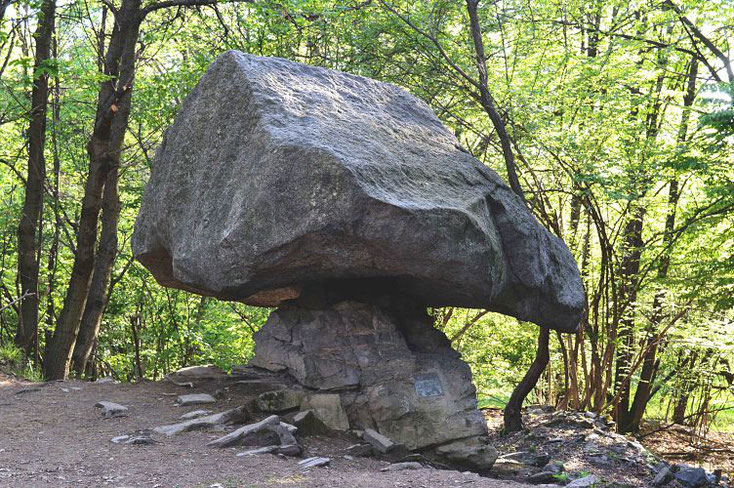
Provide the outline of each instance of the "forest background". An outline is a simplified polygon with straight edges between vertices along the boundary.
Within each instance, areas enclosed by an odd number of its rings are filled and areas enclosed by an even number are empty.
[[[230,48],[336,69],[400,85],[428,103],[466,149],[523,191],[529,206],[543,225],[565,240],[577,260],[587,293],[586,310],[578,335],[550,334],[550,362],[527,401],[612,414],[623,432],[636,432],[645,419],[690,424],[702,434],[711,428],[734,430],[734,205],[732,73],[729,51],[734,27],[734,3],[723,0],[466,0],[229,1],[201,0],[0,0],[0,368],[32,379],[112,375],[121,380],[157,379],[185,365],[215,363],[226,369],[245,362],[252,353],[252,337],[270,311],[160,287],[131,256],[130,237],[155,150],[184,99],[216,56]],[[535,357],[540,334],[537,326],[483,310],[433,309],[437,327],[444,331],[472,368],[481,406],[503,406]]]

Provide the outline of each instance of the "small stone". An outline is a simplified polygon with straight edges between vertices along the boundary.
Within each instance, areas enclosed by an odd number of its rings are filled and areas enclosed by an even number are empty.
[[[680,469],[674,475],[677,481],[687,488],[699,488],[708,485],[708,479],[706,472],[703,468],[696,468],[684,465],[682,465]]]
[[[566,485],[566,488],[586,488],[591,487],[595,484],[599,482],[599,479],[594,475],[590,475],[577,479]]]
[[[216,403],[216,399],[212,395],[204,393],[199,393],[197,394],[191,394],[181,395],[177,397],[176,403],[180,406],[187,406],[205,404],[211,404]]]
[[[123,442],[124,444],[129,445],[150,445],[158,443],[151,436],[151,432],[147,430],[143,431],[139,431],[130,435],[128,439]]]
[[[395,447],[395,443],[385,436],[379,433],[372,429],[365,429],[363,437],[365,441],[371,445],[378,451],[383,454],[391,451]]]
[[[69,393],[71,391],[67,388],[65,388],[61,387],[60,390],[65,393]]]
[[[114,378],[110,377],[104,377],[96,380],[95,382],[101,384],[111,383],[115,383],[115,382]]]
[[[355,444],[350,446],[346,448],[346,451],[349,455],[357,457],[368,457],[372,455],[374,450],[371,444],[365,443],[361,443],[359,444]]]
[[[168,436],[173,436],[178,434],[184,432],[222,426],[229,423],[241,423],[248,419],[248,415],[246,407],[242,406],[221,413],[203,416],[197,416],[176,424],[167,425],[155,427],[153,430],[158,433]]]
[[[212,379],[226,376],[223,370],[215,365],[210,364],[206,365],[192,366],[182,368],[171,374],[170,376],[182,379]]]
[[[109,418],[126,416],[128,411],[128,407],[113,402],[103,401],[95,403],[95,407],[103,409],[103,414],[104,418]]]
[[[297,463],[303,470],[308,469],[316,467],[322,467],[327,466],[330,462],[330,458],[324,457],[309,457]]]
[[[542,471],[537,473],[532,474],[527,478],[527,482],[533,484],[537,484],[552,483],[556,481],[556,477],[557,473],[550,471]]]
[[[290,434],[294,435],[299,431],[298,427],[295,426],[291,424],[284,422],[280,422],[280,426],[286,429]]]
[[[442,445],[436,448],[436,454],[446,459],[451,462],[476,471],[486,471],[493,467],[498,456],[497,450],[480,437],[461,440]],[[504,461],[510,462],[514,460],[508,459]]]
[[[297,444],[288,444],[286,445],[282,445],[277,447],[275,452],[282,455],[286,456],[291,457],[299,456],[302,451],[301,447]]]
[[[668,466],[664,466],[656,475],[652,483],[653,486],[662,486],[668,484],[673,478],[673,474]]]
[[[181,420],[188,420],[206,416],[212,414],[212,410],[207,410],[201,409],[203,410],[195,410],[182,415],[180,417]]]
[[[550,461],[551,456],[547,453],[542,453],[535,455],[535,456],[532,461],[532,464],[537,467],[541,468],[547,465]]]
[[[255,449],[253,449],[238,453],[235,455],[238,457],[254,456],[264,454],[272,453],[276,451],[280,446],[276,445],[272,445],[270,446],[266,446]]]
[[[353,461],[356,459],[352,456],[348,455],[344,455],[343,458],[346,460]]]
[[[282,426],[278,416],[274,415],[255,423],[243,426],[228,434],[222,437],[207,443],[207,446],[222,447],[226,447],[237,444],[257,446],[284,445],[297,444],[296,440],[286,427]]]
[[[260,394],[257,399],[257,405],[258,409],[264,412],[281,412],[294,409],[299,407],[305,395],[303,391],[287,389],[271,391]]]
[[[393,463],[386,467],[381,469],[382,472],[392,471],[413,470],[419,469],[423,468],[423,465],[417,462],[401,462],[399,463]]]
[[[293,424],[297,427],[300,434],[305,436],[323,434],[327,432],[328,430],[327,426],[316,416],[313,410],[307,410],[305,411],[299,412],[293,416]]]
[[[566,471],[566,469],[564,465],[561,461],[554,461],[548,465],[547,468],[548,471],[552,471],[553,473],[558,474],[562,473]]]
[[[316,394],[305,398],[301,404],[301,410],[313,410],[315,416],[325,424],[328,428],[338,431],[348,431],[350,426],[348,419],[341,402],[341,397],[337,394]]]
[[[121,435],[119,436],[113,437],[111,440],[112,443],[116,443],[117,444],[122,443],[131,437],[128,435]]]

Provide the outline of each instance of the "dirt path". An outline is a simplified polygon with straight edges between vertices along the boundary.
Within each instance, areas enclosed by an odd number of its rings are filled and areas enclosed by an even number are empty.
[[[212,486],[233,487],[274,486],[301,487],[421,487],[524,488],[528,485],[482,478],[474,474],[430,469],[396,472],[380,472],[387,462],[361,458],[349,460],[343,458],[343,449],[356,440],[349,437],[310,437],[303,443],[307,455],[324,455],[333,459],[329,467],[302,472],[297,465],[297,459],[265,455],[250,457],[235,457],[242,448],[218,449],[203,447],[206,442],[222,434],[210,431],[188,432],[172,438],[155,437],[162,442],[151,446],[127,446],[110,443],[111,437],[174,422],[183,414],[201,407],[177,407],[172,403],[177,395],[190,392],[166,382],[131,384],[101,384],[72,381],[43,384],[22,383],[0,375],[0,487],[208,487]],[[129,416],[105,420],[94,404],[102,399],[129,406]],[[220,411],[239,405],[247,397],[230,388],[211,410]],[[213,392],[218,385],[210,384],[196,391]]]

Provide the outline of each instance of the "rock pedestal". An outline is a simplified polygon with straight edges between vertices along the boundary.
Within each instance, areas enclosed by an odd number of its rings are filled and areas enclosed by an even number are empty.
[[[328,299],[311,297],[284,305],[272,313],[264,326],[255,336],[255,356],[250,364],[273,371],[285,371],[317,395],[325,391],[339,394],[351,428],[373,429],[410,449],[419,449],[487,435],[486,421],[477,409],[476,397],[469,367],[451,347],[445,335],[433,327],[425,308],[402,297],[396,299],[362,292],[367,301],[340,298]]]

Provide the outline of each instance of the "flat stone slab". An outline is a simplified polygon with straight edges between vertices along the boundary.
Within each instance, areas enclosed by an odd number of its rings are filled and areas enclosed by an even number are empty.
[[[273,415],[258,422],[241,427],[226,435],[208,443],[207,446],[216,447],[227,447],[235,445],[268,446],[272,445],[289,446],[298,444],[293,434],[295,427],[282,423],[277,415]]]
[[[364,432],[363,439],[381,453],[387,453],[394,449],[396,445],[393,441],[376,431],[368,428]]]
[[[341,399],[339,394],[315,394],[309,396],[304,399],[301,405],[301,410],[311,410],[316,418],[321,421],[324,425],[330,429],[338,431],[345,431],[349,430],[350,426],[348,418],[342,404]]]
[[[196,394],[191,394],[181,395],[177,397],[176,403],[180,406],[188,406],[206,404],[211,404],[216,403],[216,398],[209,394],[203,393],[198,393]]]
[[[190,380],[212,379],[225,377],[226,375],[222,369],[215,365],[208,364],[210,365],[201,365],[182,368],[170,375],[171,376],[179,380],[185,379]]]
[[[309,469],[317,467],[323,467],[329,465],[331,459],[327,457],[311,457],[302,460],[298,464],[301,469]]]
[[[103,414],[104,418],[109,418],[126,416],[128,412],[128,407],[113,402],[103,401],[95,403],[95,407],[103,409]]]
[[[386,467],[381,469],[382,472],[412,470],[422,469],[424,466],[417,462],[400,462],[398,463],[393,463]]]
[[[202,410],[195,410],[182,415],[179,418],[182,420],[188,420],[206,416],[213,414],[214,413],[210,410],[200,409]]]
[[[224,425],[228,423],[241,423],[248,419],[247,411],[245,407],[237,407],[237,408],[216,414],[191,418],[180,423],[156,427],[152,430],[157,433],[163,434],[167,436],[173,436],[183,432],[208,428]]]
[[[298,408],[300,405],[305,395],[304,391],[291,389],[282,389],[280,390],[265,392],[259,395],[257,399],[257,403],[258,409],[264,412],[282,412]]]

